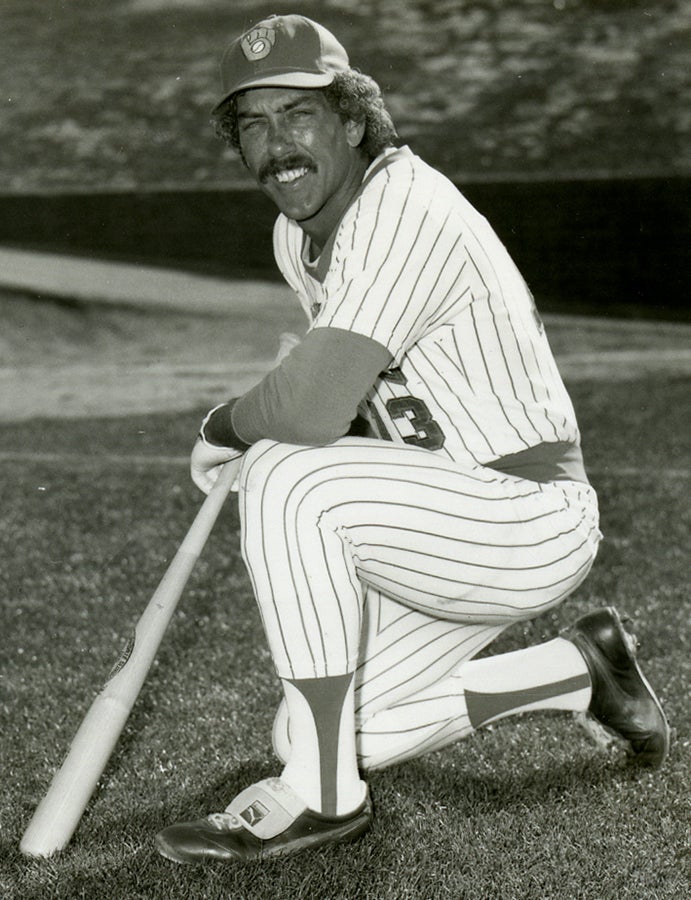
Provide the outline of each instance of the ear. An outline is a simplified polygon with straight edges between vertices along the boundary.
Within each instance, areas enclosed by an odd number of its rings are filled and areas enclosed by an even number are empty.
[[[366,124],[365,121],[357,122],[353,120],[348,120],[346,123],[346,135],[349,146],[355,148],[359,146],[364,136],[366,128]]]

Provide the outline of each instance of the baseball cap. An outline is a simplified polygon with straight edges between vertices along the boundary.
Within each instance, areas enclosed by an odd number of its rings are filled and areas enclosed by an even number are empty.
[[[311,88],[322,87],[331,83],[336,73],[349,70],[349,60],[346,51],[332,33],[319,24],[304,16],[292,14],[271,16],[259,22],[234,41],[225,52],[221,65],[221,75],[224,97],[213,110],[218,109],[224,101],[237,92],[256,87],[280,87]]]

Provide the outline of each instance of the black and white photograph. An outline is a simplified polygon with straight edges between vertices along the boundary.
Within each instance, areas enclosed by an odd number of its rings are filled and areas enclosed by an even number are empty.
[[[675,900],[691,896],[691,612],[690,595],[691,309],[688,302],[691,208],[691,1],[685,0],[306,0],[294,3],[217,0],[4,0],[0,14],[0,465],[0,753],[3,797],[0,821],[0,897],[4,900]]]

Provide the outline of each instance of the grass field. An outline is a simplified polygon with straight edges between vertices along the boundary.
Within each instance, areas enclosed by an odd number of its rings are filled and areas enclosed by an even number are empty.
[[[3,797],[0,809],[0,898],[96,898],[164,900],[391,898],[499,900],[506,898],[681,898],[691,895],[689,641],[688,379],[672,370],[605,374],[597,368],[569,381],[583,432],[587,461],[600,496],[605,540],[590,579],[562,608],[504,635],[492,650],[506,650],[549,637],[591,606],[612,603],[634,620],[644,666],[663,699],[676,735],[671,756],[661,773],[632,771],[619,749],[597,747],[567,715],[547,714],[503,722],[448,750],[370,776],[376,814],[373,830],[361,841],[288,860],[244,867],[177,867],[155,854],[152,837],[163,825],[221,808],[242,786],[277,771],[270,744],[270,726],[279,696],[249,584],[238,553],[238,518],[234,502],[227,505],[195,571],[120,743],[67,851],[48,861],[25,860],[17,851],[20,836],[95,694],[198,509],[202,497],[187,479],[186,458],[202,409],[100,418],[29,418],[1,423],[0,595]],[[678,346],[688,332],[661,328],[656,343],[644,342],[631,326],[594,328],[564,319],[552,323],[555,348],[629,352]],[[120,321],[112,334],[133,338]],[[80,333],[85,354],[92,343]]]

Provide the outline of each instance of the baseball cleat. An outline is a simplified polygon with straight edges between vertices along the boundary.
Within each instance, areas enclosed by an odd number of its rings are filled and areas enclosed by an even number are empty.
[[[626,632],[616,610],[611,606],[581,617],[566,634],[583,655],[588,668],[592,684],[592,696],[588,712],[606,729],[628,742],[636,762],[646,766],[660,767],[668,754],[670,740],[670,729],[660,703],[637,663],[635,653],[637,646],[635,637]]]
[[[159,853],[170,860],[181,863],[196,863],[212,860],[231,862],[242,862],[288,855],[327,844],[355,840],[367,830],[371,821],[372,812],[368,793],[358,808],[348,815],[332,817],[323,815],[307,808],[306,804],[286,783],[277,777],[258,782],[238,795],[225,812],[212,814],[200,820],[172,825],[156,835],[156,845]]]

